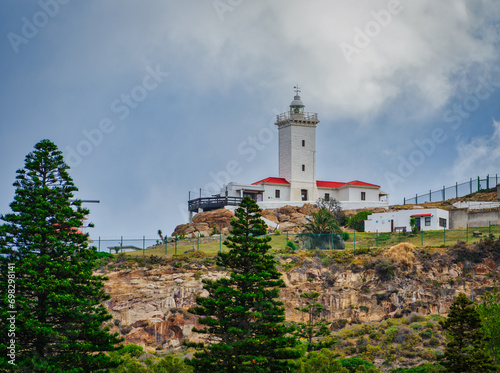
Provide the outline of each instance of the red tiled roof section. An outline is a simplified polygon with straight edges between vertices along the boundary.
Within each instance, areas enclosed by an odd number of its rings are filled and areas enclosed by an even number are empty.
[[[317,182],[316,180],[317,187],[330,188],[337,188],[346,185],[346,183],[342,182],[321,181],[318,180]]]
[[[288,184],[290,184],[286,179],[282,178],[272,177],[268,177],[268,178],[252,183],[252,185],[257,185],[263,183],[282,184],[290,185]]]
[[[381,186],[377,185],[368,183],[356,180],[354,181],[352,181],[346,184],[350,185],[363,186],[371,187],[375,187],[379,188]]]
[[[350,186],[348,185],[357,186],[375,187],[379,188],[381,186],[377,185],[368,183],[356,180],[347,183],[341,182],[321,181],[316,181],[317,187],[324,188],[338,188],[344,186]]]

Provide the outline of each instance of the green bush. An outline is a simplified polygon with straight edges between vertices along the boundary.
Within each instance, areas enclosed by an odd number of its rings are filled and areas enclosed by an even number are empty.
[[[364,232],[364,220],[367,220],[367,217],[373,213],[366,211],[361,211],[349,219],[348,223],[347,225],[352,228],[359,232]]]
[[[298,248],[294,241],[288,240],[287,245],[286,243],[286,247],[288,247],[295,251],[299,249]]]
[[[350,237],[349,233],[347,232],[342,232],[342,238],[344,241],[348,241]]]
[[[393,262],[387,259],[383,258],[384,259],[379,259],[376,263],[374,268],[376,273],[380,278],[381,280],[386,281],[390,280],[394,278],[397,267],[395,266]]]
[[[367,361],[360,358],[354,357],[350,358],[345,358],[339,359],[340,364],[350,372],[348,373],[354,373],[362,366],[368,369],[369,369],[376,366],[375,365]]]

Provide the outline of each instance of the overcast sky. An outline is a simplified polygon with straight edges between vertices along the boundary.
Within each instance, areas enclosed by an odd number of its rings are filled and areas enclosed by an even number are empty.
[[[278,137],[273,127],[276,114],[287,111],[294,94],[293,86],[299,84],[307,111],[318,113],[320,121],[317,128],[317,177],[321,180],[348,182],[355,179],[377,184],[390,195],[390,203],[401,203],[403,198],[459,182],[500,172],[500,6],[499,0],[400,0],[313,1],[283,0],[98,1],[54,0],[29,1],[3,0],[0,5],[0,72],[0,213],[7,213],[14,194],[15,171],[23,166],[25,157],[39,140],[49,138],[63,151],[81,198],[102,201],[91,205],[92,237],[155,237],[159,228],[169,235],[177,224],[186,223],[188,191],[210,195],[210,189],[230,179],[247,184],[271,176],[278,176]]]

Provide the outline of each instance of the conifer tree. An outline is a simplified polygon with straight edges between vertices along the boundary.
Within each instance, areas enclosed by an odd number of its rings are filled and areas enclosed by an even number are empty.
[[[284,324],[284,304],[278,300],[280,287],[285,286],[272,255],[268,254],[270,237],[261,237],[266,234],[266,225],[260,218],[260,209],[252,198],[247,197],[242,200],[231,223],[231,234],[224,243],[231,250],[227,253],[220,253],[217,260],[217,265],[227,268],[230,272],[228,277],[217,280],[203,280],[204,288],[209,293],[208,297],[198,297],[196,301],[198,305],[189,311],[200,316],[198,322],[206,327],[196,331],[208,334],[210,343],[188,363],[194,367],[196,372],[234,372],[271,373],[288,372],[296,366],[290,359],[299,357],[300,353],[292,348],[297,344],[296,338],[289,334],[294,328]]]
[[[314,343],[315,339],[323,337],[327,337],[331,335],[331,332],[329,326],[332,322],[327,322],[325,318],[316,321],[321,315],[323,311],[323,305],[317,301],[321,293],[316,292],[304,293],[299,296],[304,299],[306,303],[304,307],[296,307],[295,309],[307,314],[307,321],[298,323],[296,327],[296,335],[299,337],[308,339],[308,350],[318,350],[330,346],[334,343],[333,339],[328,342],[322,341]]]
[[[109,334],[109,328],[103,326],[111,317],[101,303],[109,298],[103,291],[103,277],[93,275],[92,270],[97,254],[95,247],[88,249],[88,236],[77,230],[88,211],[81,207],[81,201],[74,201],[74,193],[77,189],[69,175],[61,153],[51,141],[43,140],[35,145],[35,150],[26,156],[24,169],[17,171],[14,200],[11,204],[12,213],[0,216],[5,223],[0,226],[0,285],[2,291],[0,298],[0,367],[25,372],[106,372],[108,368],[118,366],[117,361],[110,358],[105,352],[116,350],[119,340],[116,334]],[[15,346],[14,360],[8,359],[6,349],[12,347],[12,338]],[[8,288],[9,279],[15,290],[12,297],[2,290]],[[14,278],[7,278],[8,269],[12,270]],[[15,315],[15,323],[8,322],[7,318]],[[13,324],[15,337],[10,337]]]
[[[447,319],[439,323],[447,333],[446,335],[449,341],[445,349],[444,354],[441,359],[441,363],[445,368],[447,372],[461,373],[474,372],[480,373],[495,372],[496,368],[485,348],[485,338],[480,317],[472,301],[470,301],[464,293],[460,293],[456,300],[451,306]]]

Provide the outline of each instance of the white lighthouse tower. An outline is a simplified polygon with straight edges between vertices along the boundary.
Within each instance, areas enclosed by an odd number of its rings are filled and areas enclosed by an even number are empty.
[[[290,110],[277,116],[276,124],[279,131],[279,177],[287,180],[290,184],[290,200],[294,201],[315,201],[318,197],[318,190],[316,182],[316,127],[319,122],[317,113],[308,113],[304,111],[305,106],[299,96],[300,90],[296,85],[294,99],[290,105]]]

